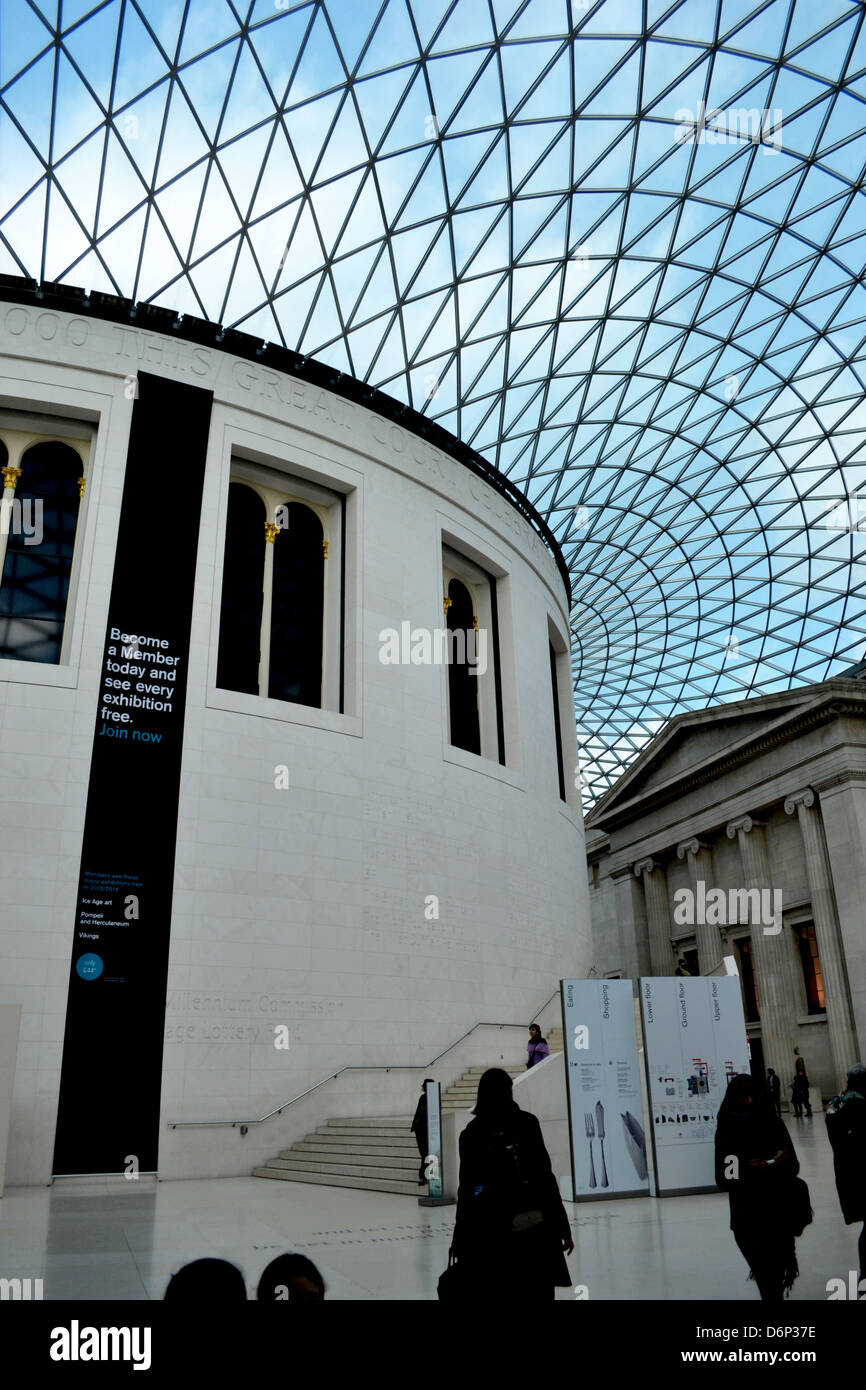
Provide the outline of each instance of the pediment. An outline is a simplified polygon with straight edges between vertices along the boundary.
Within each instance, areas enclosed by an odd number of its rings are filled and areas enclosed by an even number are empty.
[[[794,715],[814,701],[816,688],[812,686],[793,692],[761,697],[734,705],[721,706],[679,715],[651,741],[627,771],[596,805],[586,818],[587,827],[597,823],[613,809],[675,781],[697,767],[754,736],[758,736],[779,721]]]

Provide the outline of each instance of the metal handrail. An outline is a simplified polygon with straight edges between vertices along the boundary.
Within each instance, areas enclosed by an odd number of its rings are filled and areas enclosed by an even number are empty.
[[[400,1070],[427,1070],[480,1027],[516,1027],[525,1029],[528,1025],[509,1022],[490,1023],[478,1021],[429,1062],[421,1064],[395,1064],[347,1065],[328,1075],[313,1085],[261,1117],[247,1120],[191,1121],[168,1122],[168,1128],[173,1129],[195,1127],[246,1127],[263,1123],[293,1104],[346,1072],[353,1070],[391,1071]],[[559,993],[557,988],[531,1019],[530,1023],[535,1021]]]

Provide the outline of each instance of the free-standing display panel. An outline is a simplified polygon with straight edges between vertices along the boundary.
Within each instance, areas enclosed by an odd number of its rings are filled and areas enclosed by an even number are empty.
[[[578,980],[561,981],[574,1193],[576,1200],[648,1194],[648,1169],[632,982],[627,980]]]
[[[749,1071],[747,1039],[739,977],[653,977],[640,980],[640,994],[650,1112],[649,1119],[658,1195],[715,1189],[714,1142],[718,1110],[732,1075]]]

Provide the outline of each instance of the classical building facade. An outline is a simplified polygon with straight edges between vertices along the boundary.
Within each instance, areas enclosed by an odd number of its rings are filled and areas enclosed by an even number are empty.
[[[733,955],[740,975],[753,1069],[774,1067],[786,1098],[798,1055],[804,1057],[811,1084],[832,1095],[866,1044],[866,690],[862,666],[826,683],[675,717],[587,816],[586,826],[595,969],[606,977],[708,973]]]

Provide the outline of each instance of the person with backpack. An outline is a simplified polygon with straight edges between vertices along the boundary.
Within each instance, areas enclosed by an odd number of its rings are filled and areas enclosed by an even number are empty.
[[[796,1176],[800,1166],[784,1123],[772,1113],[747,1072],[732,1077],[719,1109],[715,1139],[715,1173],[717,1186],[729,1194],[730,1225],[735,1241],[748,1264],[762,1300],[779,1304],[798,1276],[794,1232],[809,1223],[810,1214],[804,1218],[797,1208]]]
[[[472,1299],[519,1299],[521,1303],[553,1300],[556,1286],[572,1286],[564,1256],[574,1250],[570,1224],[551,1165],[537,1117],[521,1110],[513,1100],[511,1076],[495,1067],[481,1076],[473,1119],[460,1136],[460,1162],[456,1217],[451,1252],[461,1273],[461,1284]]]
[[[825,1117],[828,1135],[833,1152],[836,1186],[845,1224],[864,1222],[858,1241],[859,1277],[861,1283],[866,1275],[866,1066],[858,1062],[848,1070],[846,1091],[830,1100]]]

